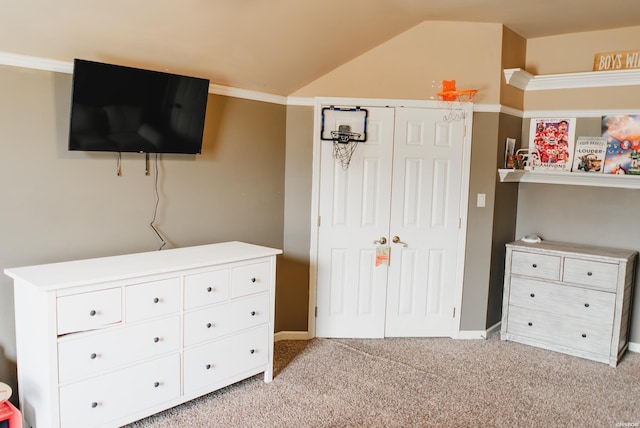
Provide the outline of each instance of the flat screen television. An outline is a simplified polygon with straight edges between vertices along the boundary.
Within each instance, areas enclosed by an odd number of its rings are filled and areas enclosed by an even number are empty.
[[[85,60],[74,59],[69,141],[68,150],[119,152],[199,154],[201,151],[209,84],[210,80]]]

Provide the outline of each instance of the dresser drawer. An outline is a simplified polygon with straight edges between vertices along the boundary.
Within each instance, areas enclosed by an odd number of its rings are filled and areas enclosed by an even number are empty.
[[[60,418],[62,427],[93,427],[121,418],[129,414],[180,397],[180,355],[176,353],[172,355],[85,381],[68,385],[60,388]]]
[[[221,269],[202,273],[185,276],[184,281],[185,286],[184,297],[184,305],[185,309],[191,309],[225,301],[229,298],[230,280],[230,269]]]
[[[232,290],[231,297],[236,297],[268,291],[271,281],[271,263],[266,261],[237,267],[232,269]]]
[[[526,308],[515,307],[510,307],[508,318],[508,332],[515,335],[519,335],[551,344],[601,355],[609,355],[611,346],[612,324],[604,325],[588,322],[575,318],[554,314],[546,313]]]
[[[606,325],[612,325],[613,321],[615,304],[615,294],[606,292],[550,283],[519,277],[512,277],[509,301],[510,305],[522,307],[544,312],[558,314],[573,317]]]
[[[60,297],[57,298],[57,331],[58,335],[75,332],[97,329],[113,324],[118,323],[122,321],[122,296],[120,288],[109,289]]]
[[[195,393],[202,390],[206,390],[208,386],[250,370],[255,369],[267,364],[269,360],[268,336],[267,325],[255,329],[249,330],[227,338],[219,340],[203,346],[186,350],[184,356],[184,386],[185,394]]]
[[[180,300],[181,296],[180,283],[180,278],[172,278],[168,279],[130,286],[125,289],[126,303],[125,308],[126,322],[134,322],[150,318],[178,312],[180,309]]]
[[[517,251],[513,251],[511,261],[511,274],[528,276],[542,279],[559,280],[560,276],[561,257],[557,256],[523,252]]]
[[[184,319],[184,346],[189,346],[228,334],[265,323],[269,322],[269,294],[261,294],[219,305],[215,305],[207,308],[186,313]]]
[[[563,278],[563,281],[581,285],[585,285],[599,288],[605,290],[616,291],[618,270],[618,264],[599,262],[587,260],[569,258],[565,258]]]
[[[58,362],[59,382],[63,384],[71,381],[98,374],[146,358],[157,356],[178,350],[180,346],[180,317],[176,316],[134,326],[115,329],[90,335],[79,339],[61,340],[58,344]]]

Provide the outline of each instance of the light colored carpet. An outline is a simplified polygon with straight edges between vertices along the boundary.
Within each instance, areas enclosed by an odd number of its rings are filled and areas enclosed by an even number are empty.
[[[500,341],[497,334],[487,340],[455,340],[442,338],[361,340],[351,339],[316,339],[309,341],[282,341],[275,344],[274,381],[266,385],[260,375],[130,425],[129,428],[184,427],[484,427],[601,427],[634,426],[640,421],[640,354],[627,353],[617,368],[586,360],[511,342]]]

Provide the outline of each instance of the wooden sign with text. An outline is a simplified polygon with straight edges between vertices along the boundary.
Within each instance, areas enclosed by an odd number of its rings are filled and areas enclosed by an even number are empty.
[[[600,53],[595,55],[594,60],[593,71],[608,71],[615,70],[636,69],[640,69],[640,51],[624,51],[620,52]]]

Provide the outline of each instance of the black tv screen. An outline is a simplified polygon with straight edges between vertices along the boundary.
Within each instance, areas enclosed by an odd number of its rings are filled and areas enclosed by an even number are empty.
[[[209,80],[198,78],[84,60],[74,59],[70,125],[69,150],[121,152],[199,154],[201,151],[209,84]]]

